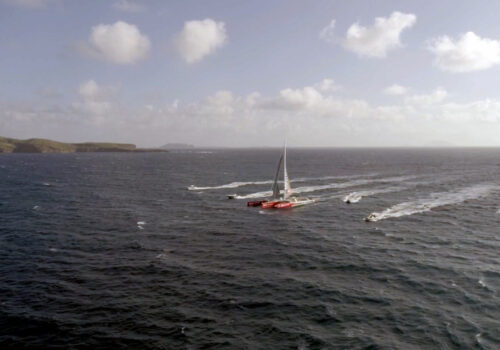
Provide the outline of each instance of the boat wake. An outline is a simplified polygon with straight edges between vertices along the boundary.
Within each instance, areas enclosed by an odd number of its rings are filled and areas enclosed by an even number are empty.
[[[406,187],[399,187],[395,186],[393,187],[381,188],[377,189],[361,191],[352,192],[345,196],[343,199],[344,202],[349,204],[358,202],[364,197],[370,196],[383,193],[387,193],[401,191],[406,189]]]
[[[201,187],[192,185],[188,186],[187,190],[193,191],[197,191],[214,190],[219,189],[236,188],[249,185],[259,185],[270,184],[274,183],[270,180],[266,180],[264,181],[242,182],[234,182],[217,186],[209,186]]]
[[[395,205],[381,212],[375,212],[366,217],[364,221],[377,221],[385,219],[406,216],[426,212],[438,207],[449,205],[458,204],[468,200],[476,199],[487,196],[494,190],[500,189],[498,186],[487,184],[480,184],[464,188],[456,192],[448,192],[432,193],[429,198],[420,199],[415,201],[405,202]]]
[[[401,182],[410,179],[414,178],[416,176],[396,176],[398,177],[393,177],[374,179],[359,179],[351,181],[332,183],[324,185],[305,186],[294,188],[293,193],[308,193],[330,189],[339,189],[351,187],[364,185],[374,183],[380,183]],[[243,199],[258,198],[267,197],[272,195],[272,191],[263,191],[242,195],[230,195],[236,199]]]
[[[212,190],[232,188],[236,188],[251,185],[262,185],[271,184],[274,182],[271,180],[263,180],[261,181],[235,182],[233,182],[226,184],[214,186],[199,186],[191,185],[187,187],[188,190],[193,191],[199,191]],[[377,175],[375,172],[370,174],[354,175],[335,176],[313,177],[309,177],[297,178],[289,181],[292,182],[301,182],[314,181],[329,180],[338,179],[355,178],[372,177]]]

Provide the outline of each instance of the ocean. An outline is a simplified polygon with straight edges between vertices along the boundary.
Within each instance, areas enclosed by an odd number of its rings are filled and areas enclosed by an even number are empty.
[[[245,206],[247,201],[268,195],[281,149],[213,149],[160,153],[0,154],[0,349],[500,349],[500,149],[288,149],[288,170],[295,193],[318,200],[312,205],[286,210],[264,210]],[[239,199],[227,200],[228,194],[236,194]],[[363,221],[371,214],[372,222]]]

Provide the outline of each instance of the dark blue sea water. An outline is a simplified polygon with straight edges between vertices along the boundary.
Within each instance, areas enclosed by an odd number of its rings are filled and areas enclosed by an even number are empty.
[[[16,154],[0,155],[0,349],[500,349],[500,149],[418,150],[311,150],[288,149],[288,168],[294,189],[301,195],[317,198],[316,204],[290,210],[264,210],[246,207],[246,202],[269,190],[280,150],[220,150],[141,154]],[[226,200],[228,194],[238,194],[242,199]],[[364,222],[364,218],[373,212],[374,222]]]

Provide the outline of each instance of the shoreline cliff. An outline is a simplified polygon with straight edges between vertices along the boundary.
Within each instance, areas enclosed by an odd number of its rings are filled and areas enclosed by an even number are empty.
[[[45,139],[34,138],[23,140],[11,138],[0,137],[0,153],[66,153],[89,152],[126,152],[130,153],[153,152],[168,152],[167,150],[158,148],[138,148],[133,144],[89,142],[83,143],[66,143]]]

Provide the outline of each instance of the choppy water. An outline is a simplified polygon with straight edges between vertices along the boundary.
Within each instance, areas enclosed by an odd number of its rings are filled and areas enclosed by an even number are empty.
[[[433,349],[500,349],[500,150],[289,150],[288,164],[294,187],[302,194],[319,199],[316,204],[286,211],[247,209],[245,200],[225,200],[226,194],[237,194],[242,198],[253,198],[268,191],[280,150],[215,150],[207,153],[0,155],[0,348],[91,349]],[[368,223],[362,220],[373,212],[377,221]],[[347,196],[352,204],[343,203]]]

